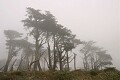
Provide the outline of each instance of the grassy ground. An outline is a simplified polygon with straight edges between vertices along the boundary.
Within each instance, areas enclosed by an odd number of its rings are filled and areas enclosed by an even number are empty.
[[[120,71],[113,69],[104,69],[106,70],[96,71],[81,71],[83,70],[69,71],[71,72],[66,71],[62,72],[58,71],[54,72],[50,71],[42,72],[27,72],[21,71],[9,72],[5,73],[1,72],[0,75],[0,80],[120,80]]]

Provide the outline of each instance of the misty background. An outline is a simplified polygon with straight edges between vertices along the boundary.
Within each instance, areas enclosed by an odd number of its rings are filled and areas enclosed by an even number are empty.
[[[91,40],[96,41],[98,46],[102,47],[107,50],[108,50],[108,55],[109,53],[112,57],[114,66],[120,69],[120,62],[119,64],[120,58],[120,0],[0,0],[0,60],[6,58],[8,53],[7,54],[5,43],[6,38],[5,37],[3,31],[9,29],[16,30],[23,33],[25,32],[23,25],[23,23],[21,23],[21,20],[25,19],[26,9],[26,7],[31,7],[37,9],[50,11],[57,19],[59,23],[72,30],[73,34],[76,34],[78,39],[79,38],[82,41],[87,41]],[[80,57],[78,56],[77,58],[79,62],[78,63],[77,65],[81,65],[83,63],[80,63],[79,59]],[[78,50],[80,49],[76,50],[76,51],[78,55],[80,54]]]

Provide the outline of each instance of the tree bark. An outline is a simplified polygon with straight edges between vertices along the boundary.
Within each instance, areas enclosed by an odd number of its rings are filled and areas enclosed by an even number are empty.
[[[11,66],[10,71],[13,71],[13,67],[17,59],[16,58]]]
[[[56,47],[55,34],[53,37],[54,44],[53,48],[54,60],[53,70],[57,69],[56,68],[56,62],[57,64],[56,55],[56,51],[55,47]]]
[[[39,40],[38,42],[38,36],[36,39],[36,43],[35,46],[36,44],[35,49],[36,47],[35,54],[35,61],[37,62],[34,62],[34,71],[37,71],[37,67],[38,63],[37,65],[39,58],[38,59],[39,55],[38,56],[39,51],[38,46],[39,48],[39,42],[38,44]]]
[[[76,54],[74,52],[74,68],[76,71]]]
[[[49,42],[47,42],[48,44],[48,54],[49,66],[49,70],[53,70],[52,69],[51,57],[50,47]]]
[[[69,58],[68,51],[66,52],[67,54],[67,67],[69,71]]]
[[[56,46],[58,51],[59,57],[59,63],[60,71],[64,70],[63,69],[62,60],[62,54],[59,50],[57,43]]]
[[[6,72],[8,71],[8,68],[10,63],[12,59],[12,55],[9,49],[8,57],[3,71]]]

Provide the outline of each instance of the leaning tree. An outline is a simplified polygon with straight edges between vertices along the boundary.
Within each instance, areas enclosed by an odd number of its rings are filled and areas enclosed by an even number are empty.
[[[102,48],[101,48],[97,46],[95,46],[95,42],[93,41],[87,41],[89,42],[84,41],[83,44],[83,46],[81,50],[80,51],[82,54],[83,52],[83,61],[84,69],[87,70],[91,70],[89,69],[96,70],[97,70],[101,68],[101,70],[103,66],[104,67],[107,65],[112,65],[112,61],[111,63],[112,59],[112,57],[108,54],[106,54],[107,51]]]
[[[4,67],[4,71],[5,73],[8,69],[10,63],[13,57],[17,55],[17,54],[20,50],[21,48],[16,45],[16,41],[19,37],[20,39],[22,34],[16,31],[12,30],[4,30],[4,33],[7,39],[6,41],[7,43],[6,44],[8,51],[8,55],[6,63]]]
[[[45,60],[47,63],[49,69],[51,70],[55,70],[57,67],[57,63],[59,63],[60,70],[63,70],[63,67],[66,63],[65,63],[67,59],[67,64],[69,62],[68,57],[69,59],[68,54],[68,52],[73,49],[76,45],[75,44],[77,44],[78,45],[80,41],[76,39],[75,39],[75,35],[72,34],[71,30],[70,30],[63,26],[57,23],[56,18],[48,11],[47,11],[44,13],[43,14],[40,10],[36,10],[32,8],[27,8],[27,17],[24,21],[23,19],[22,21],[27,30],[29,30],[29,34],[33,37],[34,37],[35,43],[35,60],[33,61],[34,65],[34,70],[37,70],[37,68],[40,70],[42,70],[40,64],[40,59],[42,56],[41,52],[39,51],[44,45],[45,43],[47,46],[47,48],[46,48],[48,52],[47,51],[48,55],[48,62],[46,58]],[[77,40],[78,42],[76,43],[75,40]],[[66,54],[67,52],[67,56],[66,58]]]
[[[51,15],[47,13],[49,12],[46,12],[46,14],[44,14],[41,12],[39,11],[41,10],[36,10],[32,8],[27,8],[27,18],[24,20],[21,21],[25,24],[24,25],[26,28],[27,29],[30,31],[29,34],[34,37],[35,43],[35,55],[34,66],[34,70],[37,70],[37,66],[39,70],[42,70],[40,64],[39,60],[41,56],[39,54],[39,50],[47,41],[48,45],[49,46],[49,45],[48,40],[49,42],[48,37],[50,36],[49,33],[48,34],[50,28],[48,30],[48,25],[49,27],[51,26],[55,26],[55,22],[54,21],[56,20],[52,19],[53,17],[47,15]],[[48,51],[49,49],[49,48],[48,46]]]

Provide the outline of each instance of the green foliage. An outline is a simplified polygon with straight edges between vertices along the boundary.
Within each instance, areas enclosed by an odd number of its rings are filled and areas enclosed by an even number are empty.
[[[25,72],[20,71],[17,71],[9,73],[12,75],[20,76],[24,76],[25,74]]]
[[[72,73],[68,72],[62,72],[60,71],[55,73],[55,78],[53,79],[58,80],[73,80],[74,77],[73,77]]]
[[[10,80],[10,77],[6,74],[1,72],[0,75],[0,80]]]
[[[13,30],[4,30],[4,33],[7,38],[11,40],[18,38],[20,38],[22,35],[23,34]]]
[[[116,67],[106,67],[106,69],[104,69],[105,72],[110,71],[118,71],[114,68]]]
[[[94,76],[98,75],[97,71],[93,70],[91,70],[89,71],[90,75]]]
[[[56,72],[50,71],[42,72],[36,71],[32,72],[16,71],[14,72],[0,73],[0,80],[120,80],[120,71],[116,70],[113,71],[113,69],[112,71],[110,67],[109,70],[105,71],[106,69],[105,70],[97,71],[92,71],[94,70],[88,71],[79,70],[73,71],[54,71]]]

